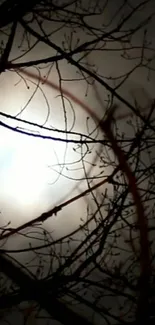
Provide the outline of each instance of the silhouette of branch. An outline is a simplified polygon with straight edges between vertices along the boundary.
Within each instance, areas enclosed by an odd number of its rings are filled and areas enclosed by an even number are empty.
[[[12,281],[20,287],[19,296],[24,300],[29,299],[37,301],[40,304],[41,308],[45,309],[48,313],[50,315],[65,325],[73,324],[77,325],[81,324],[82,325],[92,325],[86,318],[81,316],[76,313],[64,303],[59,301],[56,297],[51,296],[45,288],[43,283],[30,277],[30,275],[19,268],[19,266],[14,264],[11,259],[4,255],[0,255],[0,270],[5,273],[5,275],[9,277]],[[16,297],[16,304],[18,301],[17,296]]]

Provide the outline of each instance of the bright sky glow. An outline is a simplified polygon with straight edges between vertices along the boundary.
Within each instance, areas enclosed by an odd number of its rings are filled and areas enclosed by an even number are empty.
[[[53,206],[60,203],[69,195],[70,197],[78,193],[79,195],[80,188],[87,189],[87,181],[80,182],[84,175],[83,166],[81,160],[81,155],[87,153],[88,147],[82,146],[83,154],[77,144],[50,140],[31,137],[14,132],[1,126],[0,131],[0,180],[1,184],[0,193],[0,203],[3,223],[11,222],[12,226],[17,226],[48,210]],[[66,126],[61,99],[56,91],[50,90],[44,85],[43,88],[49,101],[51,110],[47,126],[65,130],[65,127],[70,130],[87,134],[95,129],[96,125],[92,120],[87,120],[88,114],[74,104],[74,113],[66,99],[66,110],[67,122]],[[18,114],[28,101],[34,90],[34,85],[30,84],[32,87],[28,90],[24,85],[20,83],[16,87],[19,77],[11,73],[10,77],[6,74],[4,77],[4,93],[7,94],[7,89],[11,89],[8,101],[6,96],[2,96],[2,110],[6,113],[14,115]],[[39,91],[22,113],[17,117],[28,120],[41,124],[44,123],[47,115],[47,108],[45,109],[44,97]],[[66,139],[66,133],[43,131],[40,129],[1,117],[3,122],[14,127],[19,127],[23,130],[42,134],[58,138]],[[90,152],[85,155],[85,165],[87,173],[90,170],[92,162],[98,149],[97,145],[89,145]],[[72,219],[72,225],[79,224],[79,216],[77,220],[76,214],[79,215],[79,210],[74,207],[74,220],[70,214],[66,218]],[[69,136],[69,139],[80,139],[79,136]],[[97,130],[91,136],[95,137]],[[77,187],[77,192],[73,190]],[[84,204],[80,203],[81,208]],[[8,77],[8,85],[6,80]],[[65,218],[64,222],[67,224]]]

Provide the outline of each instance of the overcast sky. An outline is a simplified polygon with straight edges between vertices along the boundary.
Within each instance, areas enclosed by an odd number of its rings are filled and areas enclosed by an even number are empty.
[[[84,174],[81,162],[78,162],[81,154],[81,150],[75,149],[76,145],[71,144],[67,145],[62,142],[53,142],[46,140],[33,139],[26,136],[21,136],[0,127],[0,194],[1,226],[6,225],[10,220],[12,227],[17,226],[41,214],[55,205],[87,188],[87,183],[81,180]],[[17,73],[7,72],[0,75],[0,95],[1,111],[25,119],[42,124],[48,119],[46,125],[64,129],[66,127],[60,98],[57,92],[45,84],[41,85],[30,102],[28,101],[36,88],[36,81],[27,77],[27,85]],[[61,211],[58,216],[48,220],[44,227],[51,231],[54,239],[74,229],[80,224],[80,218],[86,218],[87,205],[90,204],[90,209],[94,210],[94,203],[84,198]],[[153,71],[150,73],[148,81],[148,71],[142,67],[132,74],[118,91],[126,100],[132,100],[131,94],[144,106],[154,97],[155,75]],[[95,65],[100,73],[110,85],[114,86],[114,82],[105,78],[120,76],[131,69],[137,61],[126,60],[121,57],[118,51],[103,52],[97,51],[90,53],[89,62]],[[80,77],[74,67],[63,60],[60,64],[61,72],[65,80],[64,87],[90,106],[99,116],[103,116],[103,108],[96,99],[93,87],[87,88],[85,81],[72,80]],[[86,133],[91,130],[95,137],[95,122],[91,119],[87,122],[87,115],[79,106],[74,104],[74,111],[66,98],[67,129],[75,132]],[[39,43],[36,47],[25,56],[16,60],[19,62],[43,58],[54,54],[49,48]],[[109,21],[116,11],[121,1],[111,1],[102,16],[88,20],[97,27]],[[150,14],[155,8],[155,1],[150,1],[148,7],[137,13],[126,27],[132,27]],[[99,171],[96,167],[90,171],[90,164],[96,156],[96,151],[101,150],[99,145],[91,145],[91,152],[86,158],[86,171],[92,175],[97,175]],[[16,40],[10,58],[18,57],[20,50],[18,49],[23,31],[21,25],[17,27]],[[19,240],[15,237],[6,243],[6,248],[19,248],[27,246],[28,242],[24,237]],[[61,46],[65,34],[70,34],[70,29],[64,28],[52,36],[52,41]],[[154,24],[152,20],[147,31],[149,40],[152,41],[152,48],[155,48]],[[107,101],[107,91],[97,84],[97,88],[103,103]],[[48,78],[58,83],[57,67],[53,67]],[[73,37],[80,38],[80,43],[89,39],[88,35],[81,31]],[[134,44],[140,46],[143,34],[142,29],[134,38]],[[131,132],[130,128],[124,125],[124,121],[120,126],[120,130]],[[119,114],[128,108],[120,104]],[[136,57],[139,51],[135,50],[131,53]],[[43,76],[48,68],[40,70]],[[105,175],[109,174],[112,170],[107,168]],[[112,45],[117,48],[121,45],[117,43]],[[49,31],[49,25],[47,22],[45,28]],[[136,1],[130,1],[130,5],[134,5]],[[109,185],[109,195],[113,191]],[[56,28],[53,23],[50,28]],[[151,66],[155,68],[154,60]],[[33,67],[31,71],[38,72]],[[116,16],[115,22],[120,16]],[[20,255],[20,259],[26,258]],[[27,108],[23,109],[28,102]],[[59,136],[53,132],[52,135]],[[48,111],[50,106],[50,116]]]

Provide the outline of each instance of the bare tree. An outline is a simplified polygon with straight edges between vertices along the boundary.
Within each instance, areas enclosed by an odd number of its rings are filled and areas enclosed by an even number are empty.
[[[10,313],[15,310],[15,317],[21,313],[23,323],[29,322],[33,313],[33,321],[47,323],[54,319],[63,324],[132,324],[153,323],[155,317],[154,308],[154,250],[154,194],[154,141],[155,121],[154,109],[155,105],[151,90],[154,77],[154,45],[151,41],[151,33],[154,15],[153,0],[141,1],[135,4],[134,1],[118,1],[117,6],[111,1],[49,0],[25,2],[5,0],[0,4],[1,52],[0,68],[2,84],[1,91],[5,88],[5,81],[14,76],[13,82],[18,92],[28,93],[28,99],[22,108],[8,111],[3,106],[0,113],[0,126],[18,137],[26,136],[31,139],[47,140],[51,143],[64,144],[63,163],[58,161],[57,166],[51,166],[60,176],[74,181],[75,186],[69,195],[64,187],[59,202],[50,209],[16,227],[11,224],[1,224],[1,248],[0,252],[1,292],[0,301],[2,322],[10,322]],[[73,210],[67,210],[72,216],[79,215],[78,226],[55,238],[49,225],[63,214],[69,206],[73,206]],[[40,108],[38,103],[35,119],[25,117],[32,101],[40,90],[45,102],[46,115],[43,122],[39,123]],[[60,127],[51,122],[52,103],[46,92],[47,88],[56,93],[59,98],[62,113]],[[25,238],[26,246],[13,249],[8,242],[13,238],[20,243],[20,238]],[[75,158],[71,155],[70,161],[65,158],[68,152],[75,152]],[[136,86],[137,74],[139,82],[145,77],[146,83]],[[83,203],[85,208],[81,211],[72,212]],[[23,313],[24,301],[30,306]],[[83,121],[78,117],[79,111],[83,112]],[[55,121],[59,120],[59,112],[55,112]],[[77,89],[79,84],[84,88],[80,93]],[[78,126],[84,124],[84,133]],[[53,189],[57,188],[54,182]]]

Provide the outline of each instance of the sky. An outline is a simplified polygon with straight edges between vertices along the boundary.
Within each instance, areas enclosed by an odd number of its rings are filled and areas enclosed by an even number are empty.
[[[1,149],[0,163],[1,167],[1,181],[5,183],[0,195],[2,218],[7,219],[7,214],[10,218],[10,210],[12,215],[20,215],[23,221],[33,217],[46,210],[61,200],[60,195],[60,187],[62,198],[66,195],[66,190],[64,194],[62,188],[66,187],[69,194],[78,182],[68,178],[80,178],[83,174],[82,166],[75,161],[79,159],[80,152],[75,152],[75,146],[62,143],[34,139],[24,136],[20,136],[5,129],[1,128],[1,139],[0,143]],[[36,81],[27,78],[29,89],[19,75],[12,72],[8,72],[1,75],[0,84],[2,91],[0,95],[1,105],[1,111],[38,123],[43,124],[48,119],[46,125],[64,129],[65,125],[63,111],[60,98],[57,92],[45,85],[41,85],[39,90],[36,89]],[[147,103],[150,98],[154,93],[154,75],[152,74],[151,82],[147,82],[147,73],[146,69],[140,68],[132,75],[118,91],[125,99],[131,98],[131,92],[140,101],[142,105]],[[90,53],[89,61],[100,69],[100,75],[104,74],[105,78],[117,76],[122,74],[129,70],[135,62],[123,60],[117,52],[101,52]],[[91,107],[98,115],[102,116],[103,110],[95,99],[93,87],[89,87],[87,96],[85,96],[87,89],[86,82],[78,81],[71,82],[72,78],[77,78],[77,74],[74,68],[63,61],[60,65],[61,73],[64,79],[70,80],[64,82],[64,87],[91,106]],[[74,113],[67,99],[65,103],[67,110],[67,129],[87,134],[87,115],[81,108],[74,105]],[[38,46],[25,56],[17,61],[36,59],[41,57],[45,57],[49,55],[49,48],[38,44]],[[18,46],[23,31],[19,26],[17,30],[15,44],[11,53],[11,58],[18,57]],[[101,22],[110,18],[116,9],[114,4],[108,8],[104,15],[100,17]],[[65,34],[70,32],[67,28],[63,35],[62,31],[53,35],[52,40],[60,45]],[[97,85],[101,100],[105,103],[107,93],[104,89]],[[62,165],[65,153],[66,149],[66,168],[63,168],[62,175],[58,176],[61,168],[58,163]],[[57,76],[56,68],[54,66],[50,75],[51,80],[56,80]],[[93,131],[95,123],[89,118],[89,130]],[[88,39],[87,35],[80,33],[80,41]],[[96,146],[89,158],[90,161],[95,157]],[[15,226],[18,217],[12,217],[12,222]],[[34,90],[37,91],[30,102],[30,99]],[[139,20],[147,13],[141,12]],[[141,40],[135,39],[137,47]],[[97,24],[99,21],[93,20],[93,24]],[[109,80],[109,85],[114,83]],[[73,162],[73,167],[68,166]],[[131,25],[135,23],[133,18]],[[47,70],[41,70],[43,74]],[[8,197],[10,198],[8,208]],[[137,24],[137,15],[135,18]],[[118,110],[121,110],[121,104]],[[48,24],[44,27],[48,28]],[[81,171],[77,169],[81,167]]]
[[[16,227],[47,211],[56,205],[86,189],[88,185],[84,178],[83,166],[80,160],[82,150],[75,144],[48,140],[30,137],[16,133],[1,127],[0,132],[0,203],[1,217],[0,226],[6,226],[10,221],[12,227]],[[8,71],[0,75],[0,95],[1,111],[14,116],[50,127],[86,134],[91,133],[93,137],[100,138],[104,135],[96,130],[96,122],[77,104],[71,104],[69,100],[65,98],[66,111],[64,115],[61,98],[58,92],[45,83],[38,86],[37,81],[29,77],[23,77],[22,73]],[[92,199],[86,197],[75,202],[61,211],[58,215],[51,218],[44,224],[45,229],[49,231],[55,239],[75,229],[81,222],[81,218],[86,219],[88,204],[91,211],[95,210],[95,205]],[[114,86],[116,82],[111,79],[128,71],[137,64],[138,60],[126,60],[122,58],[117,50],[120,44],[114,42],[115,51],[92,51],[89,56],[89,61],[92,65],[92,69],[97,68],[100,73],[110,85]],[[86,103],[100,118],[105,112],[96,98],[94,88],[90,84],[87,89],[87,84],[83,81],[75,68],[63,60],[59,65],[63,80],[64,88]],[[141,67],[135,71],[117,91],[127,100],[131,100],[131,94],[145,107],[154,95],[155,73],[151,72],[148,79],[148,71]],[[55,51],[40,43],[24,56],[18,58],[24,50],[24,42],[19,50],[19,46],[23,32],[22,27],[18,26],[16,31],[15,42],[11,53],[10,60],[17,58],[15,62],[38,59],[54,55]],[[82,149],[87,152],[85,159],[85,172],[92,177],[100,174],[100,162],[97,156],[102,152],[99,144],[91,144],[88,153],[86,147]],[[98,27],[102,22],[106,24],[117,11],[116,1],[111,0],[103,15],[95,19],[90,17],[87,21]],[[22,236],[14,237],[6,242],[3,247],[14,249],[28,247],[29,240]],[[155,9],[154,0],[150,2],[146,9],[139,12],[132,19],[127,27],[131,28]],[[52,41],[62,47],[64,38],[71,35],[69,28],[64,28],[52,35]],[[151,20],[147,33],[148,38],[152,43],[151,48],[155,48],[154,24]],[[90,37],[83,31],[78,31],[74,36],[74,43],[79,37],[79,42],[88,41]],[[52,67],[48,79],[58,84],[59,80],[56,66]],[[108,92],[97,84],[97,89],[102,102],[106,104]],[[125,126],[125,121],[119,123],[120,130],[130,135],[132,131],[130,126]],[[143,30],[134,36],[134,43],[138,47],[141,43],[143,35]],[[66,135],[57,131],[41,133],[65,139]],[[49,68],[42,65],[40,69],[42,76],[46,75]],[[20,260],[30,259],[30,254],[15,256]],[[121,103],[117,115],[128,111]],[[108,175],[112,170],[108,166],[104,171],[104,175]],[[138,49],[131,51],[136,58],[139,53]],[[34,68],[28,68],[32,72],[38,75],[38,70]],[[9,125],[17,127],[17,122],[9,121]],[[92,168],[90,164],[97,161],[97,167]],[[32,242],[38,244],[34,232]],[[49,30],[49,23],[45,23],[44,29]],[[33,128],[36,133],[41,132],[37,127]],[[7,118],[1,117],[4,123],[8,122]],[[109,185],[109,195],[112,195],[112,189]],[[38,229],[38,236],[41,236],[42,230]],[[22,123],[18,123],[18,127],[25,127]],[[50,28],[57,28],[54,22]],[[80,137],[72,135],[71,140]],[[92,180],[92,186],[99,180]],[[134,1],[130,1],[130,5],[134,5]],[[121,16],[116,16],[115,22]],[[154,60],[151,67],[155,67]],[[120,11],[119,15],[125,13]],[[122,2],[117,1],[117,5]],[[32,37],[30,42],[34,41]]]

